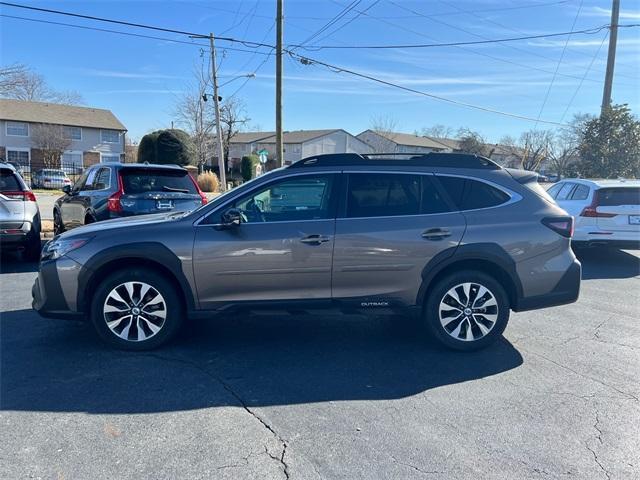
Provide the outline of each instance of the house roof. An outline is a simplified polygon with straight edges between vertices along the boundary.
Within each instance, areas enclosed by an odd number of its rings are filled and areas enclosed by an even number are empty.
[[[341,130],[342,129],[326,129],[324,130],[308,130],[286,131],[283,134],[283,143],[288,144],[300,144]],[[264,143],[275,143],[275,135],[261,140]]]
[[[59,104],[6,99],[0,99],[0,119],[4,120],[37,123],[42,123],[117,130],[126,131],[126,127],[118,120],[112,112],[108,110]]]
[[[271,131],[266,132],[240,132],[235,134],[231,139],[231,143],[252,143],[275,135],[275,132]]]
[[[443,150],[450,147],[436,140],[429,137],[397,132],[375,132],[370,129],[358,135],[358,139],[365,132],[371,132],[381,136],[399,145],[402,145],[416,147],[423,147]]]
[[[430,138],[434,141],[440,143],[444,145],[452,150],[460,150],[460,141],[456,139],[447,138],[443,138],[427,137]]]

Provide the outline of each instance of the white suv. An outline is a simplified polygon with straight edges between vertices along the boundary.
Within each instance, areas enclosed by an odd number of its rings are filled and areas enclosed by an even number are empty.
[[[566,179],[557,183],[548,189],[549,195],[555,199],[559,206],[575,218],[575,230],[572,243],[579,246],[607,245],[611,246],[635,248],[640,247],[640,180],[600,180]]]

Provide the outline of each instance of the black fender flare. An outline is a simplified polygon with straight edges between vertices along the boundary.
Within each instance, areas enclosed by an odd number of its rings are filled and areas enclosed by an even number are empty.
[[[139,242],[115,246],[100,251],[88,259],[83,265],[78,277],[77,303],[79,311],[88,311],[89,299],[91,292],[89,288],[92,284],[95,274],[108,265],[120,261],[140,261],[154,265],[170,272],[180,288],[187,310],[191,311],[196,309],[194,294],[188,281],[182,270],[182,261],[168,248],[159,242]]]
[[[476,243],[472,244],[465,244],[447,249],[437,254],[426,264],[421,273],[422,281],[416,301],[416,305],[423,305],[429,287],[438,276],[442,272],[448,267],[456,263],[467,261],[476,261],[489,262],[500,268],[507,276],[511,282],[514,306],[518,304],[523,295],[523,291],[522,284],[517,273],[515,262],[501,246],[493,243]]]

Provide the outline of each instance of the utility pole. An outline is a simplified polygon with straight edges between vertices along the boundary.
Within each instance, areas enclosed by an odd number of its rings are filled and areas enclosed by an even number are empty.
[[[217,75],[216,71],[217,67],[216,58],[216,52],[214,44],[214,36],[212,32],[209,35],[211,54],[211,68],[213,83],[213,91],[215,112],[218,153],[219,179],[220,189],[223,193],[226,189],[226,176],[224,156],[224,151],[222,141],[221,119],[219,102],[218,89]]]
[[[610,105],[615,62],[619,16],[619,8],[620,4],[619,0],[612,0],[612,7],[609,40],[608,54],[606,71],[604,89],[601,110],[601,116]]]
[[[277,0],[277,16],[276,21],[277,25],[276,40],[276,123],[276,153],[275,151],[276,165],[279,167],[284,164],[284,159],[282,114],[282,57],[283,35],[283,0]]]

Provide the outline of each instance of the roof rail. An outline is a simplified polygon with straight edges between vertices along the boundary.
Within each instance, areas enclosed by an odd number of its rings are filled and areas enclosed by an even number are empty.
[[[352,153],[330,154],[323,154],[305,158],[291,164],[288,168],[296,168],[330,166],[363,166],[383,165],[406,166],[444,167],[457,168],[484,169],[496,170],[501,168],[498,164],[487,158],[473,154],[457,153],[382,153],[362,154]],[[405,158],[394,158],[396,157],[407,157]]]

